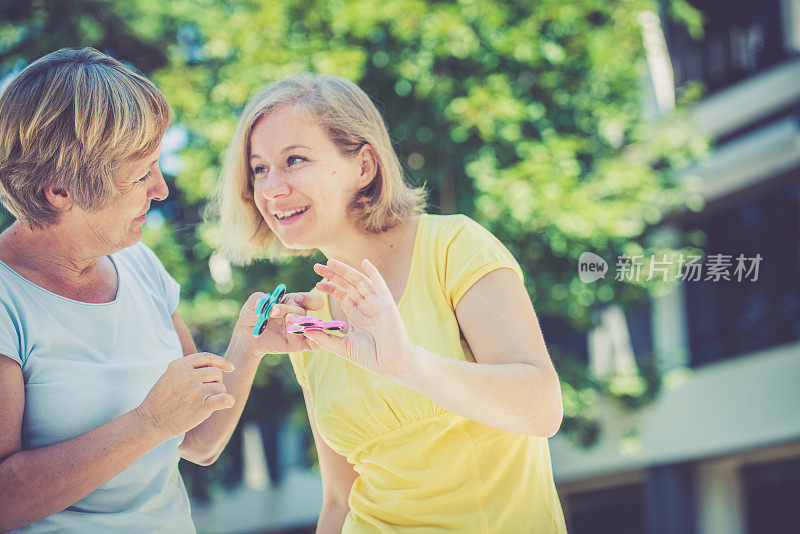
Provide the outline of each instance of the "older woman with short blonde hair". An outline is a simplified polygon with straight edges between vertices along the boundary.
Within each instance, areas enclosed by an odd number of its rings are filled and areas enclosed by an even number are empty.
[[[316,301],[292,294],[270,314],[274,319],[261,336],[252,336],[258,292],[242,308],[225,357],[197,351],[188,329],[176,311],[180,287],[140,239],[150,203],[167,198],[168,188],[158,166],[161,138],[169,123],[168,103],[152,83],[112,58],[91,49],[63,49],[34,61],[11,82],[0,98],[0,200],[16,220],[0,237],[0,531],[41,532],[194,532],[187,494],[178,471],[179,457],[205,466],[213,462],[224,448],[240,416],[262,355],[307,347],[302,339],[287,339],[283,318],[288,310],[301,313]]]

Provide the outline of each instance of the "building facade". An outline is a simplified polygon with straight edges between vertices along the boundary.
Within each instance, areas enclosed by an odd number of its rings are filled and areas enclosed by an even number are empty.
[[[584,358],[594,369],[620,348],[603,338],[611,330],[630,342],[627,352],[635,359],[641,351],[652,350],[666,376],[682,376],[678,383],[668,383],[656,401],[633,414],[606,404],[598,407],[604,430],[597,446],[584,450],[558,435],[551,442],[554,470],[571,534],[775,534],[800,532],[800,228],[800,2],[796,0],[699,0],[690,2],[705,14],[705,36],[695,41],[685,28],[660,17],[672,71],[666,92],[656,45],[650,44],[648,55],[658,108],[668,113],[670,95],[697,81],[706,88],[705,96],[690,110],[695,130],[713,140],[709,157],[688,172],[701,178],[705,208],[671,218],[664,231],[703,232],[703,253],[728,262],[730,278],[685,280],[672,292],[653,299],[647,311],[611,311],[603,331],[590,333]],[[761,257],[757,279],[739,281],[733,275],[736,256]]]

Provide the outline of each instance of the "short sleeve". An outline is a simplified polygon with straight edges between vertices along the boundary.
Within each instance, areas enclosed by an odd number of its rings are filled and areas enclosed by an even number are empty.
[[[148,265],[150,271],[155,275],[163,290],[168,309],[170,315],[174,314],[177,308],[180,297],[180,284],[169,274],[153,251],[141,242],[136,245],[140,247]]]
[[[23,334],[21,326],[18,321],[13,318],[15,314],[11,313],[7,307],[8,303],[0,300],[0,354],[4,355],[15,361],[21,366],[24,364],[21,338]]]
[[[444,271],[440,275],[444,290],[452,309],[455,309],[460,300],[473,285],[489,272],[502,268],[512,269],[524,281],[523,273],[515,259],[503,244],[493,235],[479,224],[466,216],[453,216],[451,223],[441,229],[438,244],[439,264]]]
[[[309,352],[297,352],[295,353],[290,353],[289,358],[299,384],[302,388],[309,389],[308,381],[305,372],[305,360]]]

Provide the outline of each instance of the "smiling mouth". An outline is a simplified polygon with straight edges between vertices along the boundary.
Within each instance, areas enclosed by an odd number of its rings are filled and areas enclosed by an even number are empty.
[[[310,206],[303,206],[305,207],[298,208],[291,210],[280,212],[275,213],[274,216],[280,221],[284,221],[289,219],[294,216],[301,214],[307,211]]]

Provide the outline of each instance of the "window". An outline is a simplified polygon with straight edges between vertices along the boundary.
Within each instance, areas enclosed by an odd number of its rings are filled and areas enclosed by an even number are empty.
[[[738,281],[733,275],[734,267],[729,270],[731,280],[685,281],[689,339],[692,367],[773,347],[800,339],[800,219],[798,207],[800,200],[800,182],[794,181],[736,202],[723,209],[703,217],[699,223],[692,224],[690,228],[703,230],[707,237],[705,253],[731,255],[735,267],[738,254],[748,257],[762,256],[757,281],[748,280]],[[707,256],[703,264],[702,279],[706,278]]]
[[[642,488],[641,484],[634,484],[619,487],[569,495],[565,499],[569,534],[641,534],[645,529]]]
[[[695,41],[683,25],[668,20],[665,26],[668,47],[672,63],[676,90],[692,80],[702,82],[710,92],[715,92],[772,66],[787,57],[783,43],[780,8],[780,0],[688,0],[692,5],[704,13],[705,33],[702,41]]]
[[[745,487],[747,526],[749,534],[769,533],[774,534],[794,534],[800,531],[800,473],[800,457],[771,463],[745,467],[742,471]]]

